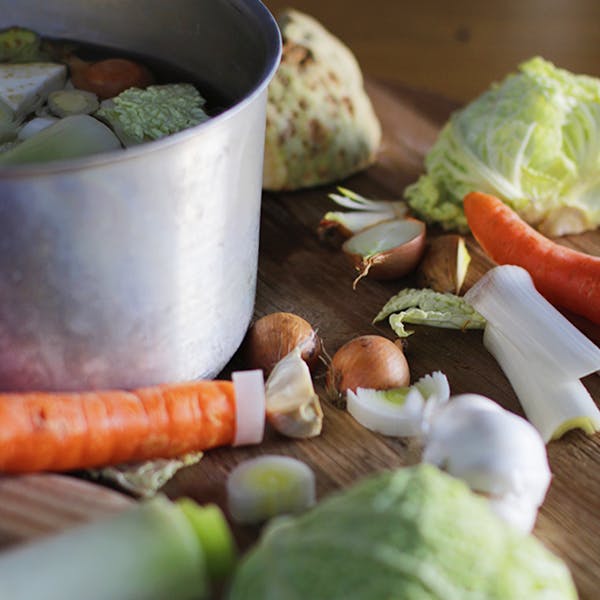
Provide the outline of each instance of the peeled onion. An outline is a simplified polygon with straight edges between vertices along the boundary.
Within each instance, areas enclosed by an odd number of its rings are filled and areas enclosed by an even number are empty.
[[[402,277],[415,269],[423,254],[425,247],[425,238],[426,228],[424,222],[411,218],[406,218],[382,222],[366,229],[350,238],[342,245],[342,250],[360,273],[353,285],[368,274],[375,279],[392,279]]]
[[[388,339],[378,335],[365,335],[353,339],[341,347],[334,355],[327,371],[326,386],[328,397],[333,403],[344,403],[346,391],[350,389],[356,391],[358,387],[382,390],[407,386],[410,382],[410,372],[408,363],[402,349]]]
[[[256,369],[263,369],[265,376],[269,375],[275,365],[295,348],[299,347],[301,351],[301,357],[312,370],[316,366],[321,350],[321,343],[320,339],[310,324],[299,316],[292,313],[282,312],[276,312],[265,316],[259,319],[252,325],[247,334],[244,343],[244,351],[247,368]]]

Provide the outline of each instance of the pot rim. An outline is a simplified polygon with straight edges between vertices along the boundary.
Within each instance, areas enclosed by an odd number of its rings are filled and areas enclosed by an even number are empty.
[[[203,131],[211,129],[232,118],[261,95],[272,79],[279,65],[282,51],[282,39],[276,20],[261,0],[229,0],[234,5],[242,5],[246,10],[250,9],[254,13],[263,32],[266,44],[266,56],[264,69],[258,81],[243,98],[222,112],[199,124],[157,140],[138,145],[75,159],[51,161],[47,163],[0,166],[0,181],[14,177],[49,175],[95,167],[136,158],[181,143]]]

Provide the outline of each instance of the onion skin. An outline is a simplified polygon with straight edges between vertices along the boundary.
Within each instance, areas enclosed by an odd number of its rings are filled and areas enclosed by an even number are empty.
[[[385,337],[374,335],[365,335],[353,339],[342,346],[335,354],[327,371],[326,384],[327,395],[330,401],[339,406],[345,404],[345,396],[348,389],[355,391],[358,387],[380,390],[408,386],[410,382],[410,371],[408,363],[401,348]]]
[[[300,345],[301,357],[312,371],[316,366],[322,350],[321,340],[312,327],[306,320],[292,313],[282,312],[277,312],[265,316],[257,320],[249,329],[243,344],[243,352],[247,368],[254,369],[262,369],[267,377],[276,364],[296,347]]]

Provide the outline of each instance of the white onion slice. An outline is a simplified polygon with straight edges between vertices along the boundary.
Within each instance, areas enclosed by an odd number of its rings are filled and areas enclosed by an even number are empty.
[[[350,190],[342,187],[337,187],[341,194],[329,194],[329,198],[339,205],[352,210],[367,212],[377,212],[387,214],[389,219],[404,217],[408,211],[407,202],[401,201],[371,200]]]
[[[249,524],[258,523],[278,515],[301,512],[316,503],[315,478],[313,470],[301,461],[287,456],[266,455],[246,460],[232,470],[227,481],[227,496],[229,512],[236,522]]]
[[[344,243],[343,248],[345,252],[359,255],[366,258],[374,256],[388,251],[403,245],[424,234],[424,226],[422,222],[414,219],[398,219],[390,221],[385,221],[366,229],[350,238]]]
[[[530,275],[525,269],[512,265],[505,265],[490,269],[463,297],[490,323],[499,328],[502,332],[521,352],[525,360],[521,366],[535,369],[534,364],[545,364],[548,377],[555,380],[565,379],[576,380],[600,370],[600,349],[574,326],[536,290]]]
[[[23,141],[29,138],[50,126],[57,122],[58,119],[53,117],[38,117],[32,119],[21,127],[17,135],[19,140]]]
[[[355,234],[367,228],[385,221],[396,218],[388,212],[341,212],[335,211],[326,213],[321,220],[321,224],[331,224],[336,223],[350,234]]]
[[[233,442],[234,446],[257,444],[262,441],[264,434],[266,407],[264,384],[264,379],[262,370],[237,371],[232,374],[232,380],[234,384],[236,400],[236,430]]]
[[[382,390],[359,388],[347,391],[347,410],[362,425],[371,430],[385,435],[399,437],[419,435],[428,428],[430,418],[449,398],[449,386],[446,376],[440,372],[435,372],[431,375],[426,375],[410,387]]]
[[[600,411],[581,381],[576,378],[557,379],[553,364],[533,361],[497,327],[488,322],[484,332],[484,345],[495,358],[509,380],[529,420],[540,433],[546,443],[560,437],[570,429],[580,428],[589,433],[600,430]]]

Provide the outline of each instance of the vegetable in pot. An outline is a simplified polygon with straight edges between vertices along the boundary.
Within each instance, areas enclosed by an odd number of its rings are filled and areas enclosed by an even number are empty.
[[[13,148],[0,155],[0,166],[48,162],[58,160],[74,159],[121,148],[119,140],[107,126],[90,116],[86,115],[77,115],[62,119],[38,132]]]
[[[297,517],[282,517],[271,522],[264,532],[259,543],[244,559],[234,575],[228,600],[271,598],[282,600],[326,599],[331,600],[378,600],[382,598],[401,598],[405,600],[448,600],[474,597],[499,600],[575,599],[577,594],[567,566],[533,537],[506,526],[491,510],[486,500],[473,494],[466,485],[429,464],[375,475],[344,492],[326,499],[310,511]]]
[[[600,160],[600,79],[569,73],[540,58],[535,58],[520,65],[518,73],[510,75],[501,83],[493,86],[463,109],[454,113],[426,157],[426,173],[414,184],[408,187],[405,193],[411,207],[427,221],[440,223],[445,229],[468,230],[462,205],[465,195],[476,190],[495,195],[518,212],[522,218],[548,235],[562,235],[596,228],[600,223],[600,180],[598,176]]]
[[[14,26],[0,31],[0,62],[20,63],[35,62],[44,58],[41,51],[41,40],[37,33],[26,28]]]
[[[71,89],[66,89],[53,92],[48,96],[48,107],[51,113],[58,117],[66,117],[71,115],[84,114],[93,114],[99,107],[98,97],[93,93],[81,90]]]
[[[204,110],[205,100],[193,85],[184,83],[148,86],[146,89],[130,88],[110,100],[104,101],[95,115],[109,123],[125,146],[129,146],[161,138],[178,132],[204,122],[209,118]]]
[[[115,518],[98,521],[3,552],[0,556],[0,596],[13,600],[32,600],[36,598],[47,600],[140,600],[196,600],[208,597],[212,582],[230,573],[235,560],[235,547],[229,528],[220,510],[215,506],[200,507],[188,499],[172,503],[162,496],[126,510]]]

